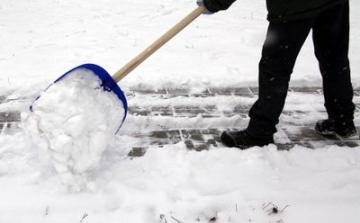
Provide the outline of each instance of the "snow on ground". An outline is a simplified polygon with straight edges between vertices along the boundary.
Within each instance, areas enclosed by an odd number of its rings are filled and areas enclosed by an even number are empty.
[[[131,159],[126,156],[134,140],[126,134],[139,129],[149,120],[129,119],[123,127],[124,132],[117,135],[115,144],[106,150],[99,166],[86,177],[86,189],[76,193],[63,183],[51,164],[40,159],[38,148],[21,132],[12,135],[0,134],[0,223],[23,222],[110,222],[208,222],[215,219],[219,222],[357,222],[360,217],[360,148],[348,148],[333,146],[322,147],[315,150],[297,147],[289,151],[277,151],[274,145],[242,151],[235,149],[220,147],[201,152],[187,151],[184,144],[166,145],[162,149],[151,145],[143,157]],[[13,111],[27,111],[29,103],[20,99],[27,97],[33,98],[64,72],[83,63],[93,63],[101,65],[110,73],[114,73],[188,13],[195,8],[195,0],[122,1],[108,0],[100,1],[60,0],[2,0],[0,4],[0,69],[0,94],[17,100],[0,104],[0,112]],[[267,26],[264,0],[242,0],[235,3],[230,10],[211,16],[202,16],[119,83],[123,90],[140,87],[154,89],[181,87],[196,92],[208,87],[256,86],[258,61]],[[294,72],[292,85],[320,86],[321,82],[310,38],[300,55]],[[350,57],[352,66],[354,86],[359,86],[360,80],[360,22],[359,18],[360,2],[352,0]],[[306,100],[296,95],[289,95],[287,108],[299,106],[306,109]],[[128,106],[157,102],[131,98]],[[182,124],[189,128],[198,128],[199,121],[192,119]],[[219,98],[220,106],[231,107],[233,101],[223,101]],[[306,122],[315,122],[318,117],[307,117]],[[171,128],[172,122],[162,122],[163,127]],[[205,104],[209,101],[197,99],[194,103]],[[276,206],[281,213],[271,213]],[[200,120],[200,127],[207,127]],[[215,126],[220,123],[208,123]]]

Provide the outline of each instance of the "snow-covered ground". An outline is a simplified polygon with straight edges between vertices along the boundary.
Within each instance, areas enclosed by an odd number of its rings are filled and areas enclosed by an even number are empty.
[[[0,223],[79,222],[89,223],[98,222],[147,222],[209,222],[216,219],[216,222],[325,222],[330,223],[345,222],[356,223],[360,217],[360,148],[347,148],[335,146],[325,146],[312,150],[298,146],[289,151],[277,151],[274,145],[242,151],[237,149],[219,147],[200,152],[188,151],[183,142],[162,147],[150,146],[143,157],[131,159],[126,155],[135,139],[127,135],[145,127],[141,124],[150,123],[148,119],[129,117],[117,136],[116,142],[105,151],[99,167],[83,177],[84,188],[79,192],[64,182],[51,164],[41,159],[38,149],[21,130],[13,135],[0,131]],[[84,63],[94,63],[102,66],[111,74],[115,72],[196,7],[195,0],[159,0],[155,1],[123,0],[84,1],[78,0],[1,0],[0,5],[0,96],[5,95],[9,99],[20,99],[0,104],[0,112],[17,111],[23,112],[28,109],[29,101],[21,98],[34,98],[55,79],[72,68]],[[267,26],[265,0],[239,0],[228,11],[209,16],[203,15],[136,69],[119,84],[124,91],[134,88],[151,89],[174,88],[186,88],[198,93],[208,87],[257,86],[257,66]],[[293,75],[292,86],[321,86],[321,81],[310,37],[300,55]],[[351,0],[351,41],[350,56],[354,86],[359,88],[360,78],[360,1]],[[287,109],[294,107],[306,108],[308,100],[289,94]],[[234,98],[230,101],[198,98],[193,103],[204,104],[211,100],[225,107],[232,107]],[[129,106],[141,104],[156,103],[156,98],[151,101],[143,101],[137,97],[129,99]],[[199,122],[190,119],[181,125],[185,128],[199,128]],[[172,128],[173,122],[164,121],[161,128]],[[164,102],[173,103],[191,99],[175,98]],[[206,126],[225,128],[225,124],[210,123]],[[307,122],[316,121],[318,117],[307,117]],[[359,114],[356,114],[356,124],[360,122]],[[271,213],[276,206],[280,213]],[[146,126],[152,130],[157,126]],[[233,121],[225,118],[224,123]]]

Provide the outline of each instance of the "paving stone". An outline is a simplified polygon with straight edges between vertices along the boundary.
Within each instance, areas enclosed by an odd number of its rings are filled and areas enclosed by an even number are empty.
[[[187,89],[167,89],[167,94],[172,95],[173,95],[173,97],[183,96],[185,97],[189,97],[190,95],[189,90]]]
[[[154,106],[156,107],[151,107],[151,114],[154,116],[173,116],[173,111],[171,107],[170,106],[158,107]]]
[[[0,103],[5,102],[7,99],[7,97],[3,95],[0,95]]]
[[[353,148],[360,146],[360,142],[356,141],[352,141],[351,140],[347,141],[343,141],[344,145],[344,146],[348,147]]]
[[[359,112],[360,110],[360,105],[356,105],[356,112]]]
[[[202,129],[202,133],[205,135],[220,135],[221,131],[217,129],[204,129],[203,131]]]
[[[234,95],[235,90],[234,88],[230,88],[220,89],[212,88],[214,89],[209,89],[210,93],[214,94],[215,95],[228,95],[226,96]]]
[[[206,145],[211,146],[217,147],[217,143],[215,139],[210,139],[206,141]]]
[[[203,118],[218,117],[222,115],[222,114],[218,109],[216,105],[208,105],[204,107],[200,107],[202,110],[203,111],[199,114],[201,114]]]
[[[167,94],[167,90],[165,89],[154,90],[148,89],[130,89],[130,91],[131,91],[138,94],[157,95],[155,94],[161,95],[165,95]]]
[[[292,116],[290,117],[299,116],[308,115],[308,112],[307,111],[295,110],[283,110],[282,114],[285,115]]]
[[[306,93],[317,94],[322,93],[323,91],[321,87],[291,87],[290,86],[289,91],[294,92]]]
[[[184,143],[185,144],[187,149],[192,150],[195,148],[195,147],[192,141],[190,140],[185,140]]]
[[[167,132],[169,140],[174,144],[175,144],[181,141],[182,140],[180,130],[168,130]]]
[[[204,118],[211,117],[218,117],[222,115],[215,105],[211,105],[209,106],[204,106],[206,107],[198,106],[174,106],[174,116],[181,117],[195,117],[199,115],[200,113]]]
[[[170,144],[175,144],[181,141],[181,136],[179,130],[163,130],[159,131],[155,131],[151,132],[148,136],[151,141],[151,144],[161,145]]]
[[[249,88],[254,95],[256,94],[257,96],[258,92],[259,92],[257,87],[249,87]]]
[[[145,147],[133,147],[131,151],[128,154],[129,157],[140,157],[145,155],[146,151],[147,148]]]
[[[252,91],[251,92],[250,88],[246,87],[248,88],[239,88],[235,90],[234,95],[238,96],[249,97],[254,97],[254,95]]]
[[[174,114],[175,116],[190,117],[194,117],[196,116],[204,110],[200,108],[202,107],[196,106],[174,106]]]
[[[287,143],[283,144],[277,145],[277,149],[281,151],[285,150],[289,150],[293,148],[294,146],[294,144],[290,143]]]
[[[151,133],[150,137],[162,139],[167,139],[168,137],[167,131],[155,131]]]
[[[295,133],[294,134],[293,130],[289,131],[285,128],[283,128],[284,131],[289,139],[292,141],[298,142],[303,141],[319,141],[324,139],[323,137],[318,134],[311,128],[301,126],[303,127],[298,127],[295,129],[299,130]],[[291,128],[294,129],[294,127]]]
[[[204,140],[202,133],[200,130],[181,130],[182,135],[184,139],[189,139],[195,141],[199,141],[203,142]]]
[[[9,122],[19,122],[21,120],[20,113],[18,112],[0,112],[0,122],[4,122],[2,123]]]
[[[211,97],[215,96],[215,93],[213,93],[209,90],[211,89],[207,89],[202,92],[198,93],[193,93],[189,96],[194,97],[202,97],[200,98],[205,97]]]
[[[234,112],[234,116],[235,114],[240,115],[245,118],[248,117],[248,114],[251,107],[250,105],[246,105],[240,104],[242,105],[237,105],[235,106],[233,112]]]
[[[151,112],[148,108],[144,107],[133,106],[129,107],[128,108],[128,113],[131,114],[136,115],[147,116],[151,114]]]

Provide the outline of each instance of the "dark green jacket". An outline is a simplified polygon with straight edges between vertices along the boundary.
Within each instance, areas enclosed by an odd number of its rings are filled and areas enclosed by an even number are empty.
[[[333,6],[340,3],[348,2],[350,0],[266,0],[267,7],[268,11],[268,20],[272,22],[285,21],[309,18],[316,15],[316,14]],[[215,12],[228,9],[235,0],[204,0],[204,4],[207,9],[212,12]]]

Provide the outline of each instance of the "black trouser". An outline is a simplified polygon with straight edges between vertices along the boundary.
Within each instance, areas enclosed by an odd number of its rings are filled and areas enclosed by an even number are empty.
[[[352,101],[353,97],[353,91],[351,81],[348,55],[349,35],[349,3],[338,5],[320,13],[314,18],[292,21],[281,23],[270,23],[268,29],[267,35],[262,52],[262,57],[259,64],[259,94],[258,99],[249,112],[250,120],[247,130],[249,134],[258,137],[268,137],[273,135],[276,131],[276,125],[279,121],[279,117],[283,109],[288,89],[291,74],[297,57],[302,46],[311,30],[313,31],[313,39],[315,54],[318,60],[321,73],[322,74],[325,105],[329,118],[335,120],[336,123],[345,123],[352,122],[355,107]]]

